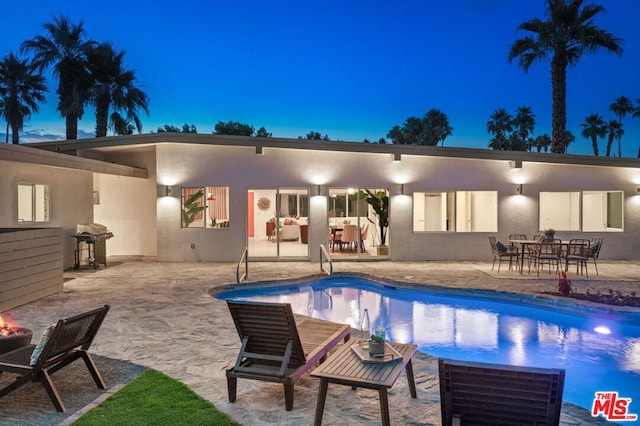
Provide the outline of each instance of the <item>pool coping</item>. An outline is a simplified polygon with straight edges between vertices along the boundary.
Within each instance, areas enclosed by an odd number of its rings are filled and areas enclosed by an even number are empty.
[[[312,282],[344,278],[356,278],[369,281],[375,285],[427,291],[460,296],[477,296],[490,300],[517,302],[523,302],[535,306],[553,308],[566,313],[595,315],[600,318],[633,325],[640,325],[640,312],[626,310],[619,306],[608,305],[604,306],[591,302],[543,293],[539,295],[502,291],[481,289],[450,287],[439,285],[407,282],[383,278],[360,272],[336,272],[331,275],[321,274],[314,274],[300,277],[277,280],[261,281],[226,284],[210,289],[209,294],[216,298],[216,294],[228,291],[285,287],[308,284]]]

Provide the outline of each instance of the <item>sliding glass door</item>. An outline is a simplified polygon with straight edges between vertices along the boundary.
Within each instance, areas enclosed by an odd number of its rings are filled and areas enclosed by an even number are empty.
[[[308,223],[309,201],[308,189],[282,188],[273,189],[248,189],[248,253],[250,258],[308,257]]]

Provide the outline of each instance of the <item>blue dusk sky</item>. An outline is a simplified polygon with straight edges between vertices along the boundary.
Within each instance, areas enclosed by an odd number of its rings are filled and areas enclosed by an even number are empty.
[[[150,98],[150,116],[142,115],[145,134],[165,124],[196,124],[199,133],[211,133],[217,121],[238,121],[266,129],[276,137],[298,137],[314,130],[335,140],[359,142],[366,138],[375,142],[410,116],[420,116],[434,107],[446,113],[454,130],[444,146],[487,148],[490,137],[485,127],[491,113],[500,107],[512,112],[519,106],[531,106],[537,121],[534,135],[551,132],[551,92],[549,60],[532,65],[529,74],[507,60],[510,45],[528,33],[515,31],[520,23],[535,17],[544,18],[544,0],[513,0],[315,1],[219,1],[113,0],[109,2],[31,0],[3,3],[3,24],[0,33],[0,54],[17,51],[24,40],[45,34],[42,25],[56,15],[67,15],[75,22],[83,21],[88,37],[97,41],[109,41],[126,53],[127,66],[135,71],[140,85]],[[621,94],[635,101],[640,97],[639,71],[640,53],[640,0],[597,0],[607,11],[597,17],[595,23],[623,40],[623,56],[606,53],[586,54],[567,76],[567,127],[577,136],[568,153],[592,154],[591,142],[580,135],[580,125],[588,114],[599,113],[608,121],[615,118],[608,106]],[[22,142],[64,137],[64,121],[57,112],[56,81],[47,73],[50,91],[47,102],[25,125]],[[640,119],[624,118],[623,156],[636,157],[640,140]],[[79,123],[79,137],[92,137],[95,125],[94,112],[89,108]],[[607,142],[600,140],[600,150],[603,154]]]

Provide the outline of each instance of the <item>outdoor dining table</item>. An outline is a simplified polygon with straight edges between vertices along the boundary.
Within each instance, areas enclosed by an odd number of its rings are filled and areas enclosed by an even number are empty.
[[[540,240],[528,240],[512,239],[508,240],[510,244],[520,244],[520,274],[524,273],[523,272],[524,256],[526,247],[530,245],[540,245]],[[563,250],[569,245],[569,241],[561,241],[561,243]]]

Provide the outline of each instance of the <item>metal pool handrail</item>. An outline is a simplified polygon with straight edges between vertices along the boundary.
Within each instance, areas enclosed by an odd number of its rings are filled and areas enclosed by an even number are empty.
[[[333,272],[333,263],[324,245],[322,243],[320,246],[320,266],[321,272],[323,272],[327,274],[327,275],[331,275]],[[329,264],[329,270],[326,269],[323,264],[323,260],[325,257],[326,259]]]
[[[237,265],[236,272],[236,279],[237,283],[239,283],[247,279],[248,275],[248,247],[245,247],[243,251],[240,259]],[[241,265],[243,262],[244,259],[245,268],[245,272],[240,277],[240,271]]]

